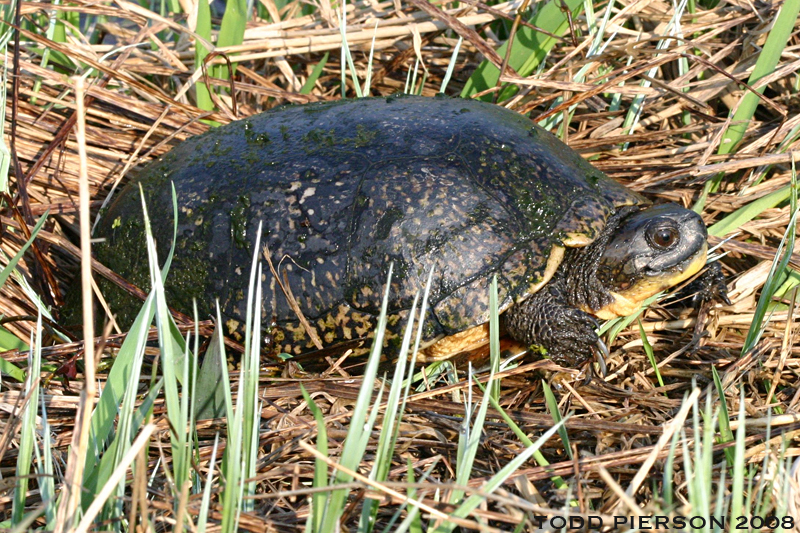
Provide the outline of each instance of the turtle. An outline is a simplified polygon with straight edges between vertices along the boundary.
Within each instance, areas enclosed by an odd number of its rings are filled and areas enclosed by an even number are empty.
[[[163,261],[173,242],[173,185],[178,203],[175,254],[166,284],[168,302],[175,309],[191,314],[195,298],[202,316],[214,317],[214,301],[218,299],[225,334],[242,338],[250,266],[254,252],[263,259],[269,257],[279,280],[265,267],[262,276],[262,318],[270,324],[274,350],[296,356],[319,350],[287,299],[288,292],[325,349],[341,346],[367,346],[377,323],[388,270],[393,265],[384,352],[396,354],[414,297],[433,270],[428,309],[421,322],[424,353],[431,360],[457,353],[487,335],[490,281],[496,278],[502,325],[510,337],[539,351],[562,366],[577,367],[592,359],[598,345],[597,320],[630,314],[647,298],[690,277],[706,264],[707,232],[701,216],[674,203],[656,205],[598,170],[553,135],[511,109],[480,101],[446,97],[395,96],[284,106],[222,126],[183,142],[142,170],[112,202],[97,228],[96,258],[136,286],[150,287],[140,189],[149,213],[159,256]],[[140,304],[107,281],[102,289],[120,324],[131,324]],[[262,224],[262,249],[253,250],[255,234]]]

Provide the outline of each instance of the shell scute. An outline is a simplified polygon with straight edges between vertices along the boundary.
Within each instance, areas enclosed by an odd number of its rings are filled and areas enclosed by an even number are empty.
[[[489,206],[496,202],[464,176],[470,176],[461,163],[440,158],[420,158],[394,162],[373,169],[362,184],[359,194],[365,197],[364,205],[354,210],[347,288],[355,298],[346,300],[356,308],[378,313],[388,264],[394,262],[396,284],[393,288],[393,308],[409,308],[416,292],[422,287],[430,269],[434,268],[436,283],[432,289],[431,299],[434,303],[468,281],[471,276],[463,270],[465,265],[481,275],[507,255],[514,243],[509,235],[497,230],[499,222],[491,218]],[[370,287],[368,295],[358,289],[366,286]]]

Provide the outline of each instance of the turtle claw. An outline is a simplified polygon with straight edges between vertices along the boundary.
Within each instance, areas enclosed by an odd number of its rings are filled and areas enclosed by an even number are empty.
[[[694,281],[687,286],[686,291],[692,295],[692,301],[695,307],[700,307],[707,302],[720,301],[728,305],[733,305],[727,294],[727,287],[721,265],[717,260],[708,264],[704,272]]]

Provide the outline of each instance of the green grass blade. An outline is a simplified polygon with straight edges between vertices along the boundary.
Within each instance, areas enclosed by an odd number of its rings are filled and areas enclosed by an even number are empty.
[[[317,426],[317,450],[322,454],[328,456],[328,443],[326,427],[323,413],[313,400],[301,382],[300,386],[302,394],[307,404],[315,419]],[[323,516],[325,503],[327,499],[327,495],[321,491],[312,495],[311,511],[307,525],[311,531],[321,531],[322,520]],[[328,466],[326,462],[319,458],[315,458],[315,466],[313,488],[321,488],[327,486]]]
[[[329,58],[329,52],[325,52],[321,60],[316,64],[308,78],[300,90],[300,94],[306,95],[311,93],[317,81],[323,72],[325,66]]]
[[[43,226],[49,215],[49,210],[40,219],[31,231],[31,237],[10,260],[0,273],[0,286],[4,285],[7,279],[15,268],[17,264],[34,240]]]
[[[517,31],[510,55],[508,64],[521,76],[528,76],[545,58],[557,41],[548,35],[534,30],[526,26],[520,26]],[[562,4],[568,8],[573,17],[577,17],[583,10],[583,0],[550,0],[538,11],[530,21],[532,25],[558,36],[563,36],[569,29],[569,21],[561,8]],[[468,98],[477,93],[496,86],[500,74],[499,69],[490,62],[485,60],[468,79],[461,94],[463,98]],[[499,48],[497,52],[500,57],[506,57],[507,43]],[[485,101],[490,101],[494,98],[491,93],[480,98]],[[503,91],[500,96],[501,100],[513,91]]]
[[[383,395],[386,389],[386,381],[385,378],[380,381],[380,386],[369,411],[369,415],[365,424],[364,423],[365,430],[361,434],[361,438],[357,445],[357,449],[361,450],[363,461],[363,455],[369,443],[371,436],[372,429],[374,428],[377,420],[377,416],[383,401]],[[359,461],[358,466],[362,463]]]
[[[764,331],[763,322],[775,293],[783,281],[795,242],[795,229],[800,209],[796,209],[793,214],[783,237],[776,251],[776,255],[758,301],[751,326],[746,337],[741,354],[745,354],[755,347]]]
[[[225,391],[230,389],[228,383],[224,381],[222,369],[224,358],[220,357],[218,342],[211,342],[204,355],[203,362],[196,379],[195,407],[197,420],[205,420],[217,418],[224,418],[226,414]],[[212,335],[212,339],[217,339],[216,329]]]
[[[440,87],[440,93],[444,94],[448,85],[457,62],[457,58],[463,39],[462,37],[459,37],[450,59],[447,70]]]
[[[39,402],[39,379],[41,368],[41,349],[42,317],[38,314],[35,334],[35,338],[31,337],[32,352],[30,362],[30,367],[24,393],[31,395],[22,417],[15,474],[16,484],[13,494],[12,512],[11,517],[12,524],[19,524],[23,519],[32,461],[33,449],[36,439],[36,425]],[[50,438],[50,434],[46,434],[44,438]]]
[[[725,443],[733,441],[734,437],[731,429],[730,420],[724,388],[716,368],[712,366],[712,375],[715,387],[719,398],[720,410],[719,420],[720,432],[718,443]],[[735,452],[731,447],[724,449],[727,462],[730,467],[734,464],[735,456]]]
[[[217,46],[221,47],[236,46],[242,44],[248,17],[248,11],[247,0],[228,0],[221,24],[217,41]],[[226,79],[234,73],[228,71],[227,66],[223,64],[218,66],[214,69],[216,78]]]
[[[200,1],[197,5],[197,18],[196,33],[210,43],[212,31],[211,21],[210,6],[208,2]],[[209,111],[214,109],[214,104],[209,92],[213,89],[205,84],[203,77],[195,85],[195,90],[197,107],[203,110]],[[195,68],[199,69],[210,52],[200,41],[195,43]],[[212,70],[209,72],[216,72]]]
[[[227,386],[223,387],[225,416],[228,421],[227,428],[227,445],[223,455],[222,464],[222,471],[225,481],[220,499],[222,510],[221,530],[227,532],[235,530],[235,524],[238,519],[238,512],[239,508],[237,500],[239,480],[241,472],[240,452],[241,440],[241,420],[237,418],[234,408],[223,335],[219,326],[215,329],[212,343],[216,343],[217,348],[214,352],[219,358],[219,366],[221,374],[221,381]],[[221,317],[219,302],[216,301],[216,314],[217,324],[223,324]],[[242,414],[239,408],[237,413]]]
[[[93,494],[96,487],[103,487],[97,484],[97,473],[100,461],[100,457],[105,448],[105,444],[111,435],[120,403],[123,398],[129,384],[127,377],[132,373],[135,362],[139,360],[138,352],[144,352],[149,327],[154,315],[153,294],[151,294],[137,316],[116,357],[92,417],[90,432],[90,441],[94,446],[90,447],[85,466],[84,483],[87,494]],[[91,501],[90,497],[84,500],[84,506],[88,505]]]
[[[693,465],[690,459],[692,453],[689,440],[687,438],[685,430],[681,430],[681,445],[683,464],[684,470],[683,468],[684,477],[687,481],[685,485],[685,491],[690,500],[693,498],[695,485],[691,481],[695,479],[695,475],[693,471]]]
[[[80,23],[79,13],[63,11],[60,10],[56,12],[52,35],[52,40],[57,43],[69,43],[66,34],[68,24],[79,29]],[[48,59],[54,63],[61,66],[69,71],[73,71],[80,65],[69,56],[57,50],[49,50]]]
[[[0,6],[0,11],[2,11],[2,17],[4,22],[7,22],[0,29],[0,44],[3,48],[3,52],[6,53],[6,45],[14,35],[14,29],[12,25],[14,20],[16,8],[16,0],[12,0]],[[2,89],[4,92],[5,88]]]
[[[407,75],[405,84],[403,92],[403,94],[409,94],[409,89],[411,78],[411,74],[412,72],[410,68],[407,72]]]
[[[135,356],[127,382],[117,420],[116,430],[113,441],[101,458],[97,479],[97,487],[103,487],[111,476],[114,469],[123,459],[139,431],[145,419],[136,417],[140,374],[144,356],[147,331],[139,332],[140,337]],[[117,498],[110,499],[106,504],[103,517],[104,520],[110,520],[119,519],[122,515],[122,504],[124,496],[124,484],[120,484],[117,491]],[[149,394],[154,398],[160,390],[160,386],[151,388]],[[139,410],[147,411],[148,407],[140,406]]]
[[[244,474],[246,478],[255,478],[258,447],[254,442],[254,438],[257,442],[260,420],[260,409],[258,409],[258,391],[261,333],[262,286],[261,282],[262,276],[261,265],[259,261],[261,250],[260,242],[262,233],[262,223],[259,221],[253,253],[248,289],[245,336],[245,351],[242,361],[242,371],[240,375],[240,386],[244,389],[239,393],[244,395],[243,402],[244,431],[243,436],[245,470]],[[256,483],[252,481],[244,487],[245,495],[249,497],[243,501],[243,510],[250,513],[253,509],[254,501],[251,497],[255,494]]]
[[[491,374],[497,374],[500,370],[500,333],[499,310],[497,287],[497,276],[494,275],[490,287],[489,310],[490,314],[489,318],[490,336],[490,354],[495,354],[490,357],[491,366]],[[495,381],[489,391],[491,398],[499,402],[500,396],[500,381]]]
[[[403,400],[400,411],[401,415],[404,411],[410,391],[411,385],[414,381],[418,381],[424,379],[420,373],[418,378],[414,373],[419,349],[421,344],[424,328],[418,328],[414,346],[409,366],[408,376],[404,382],[404,391]],[[420,310],[420,317],[426,316],[434,271],[433,267],[430,268],[426,282]]]
[[[369,478],[382,481],[387,478],[399,431],[399,423],[404,413],[411,385],[417,351],[421,340],[422,328],[418,328],[411,362],[407,362],[411,336],[413,331],[413,322],[419,297],[418,293],[414,300],[400,351],[398,355],[387,405],[399,405],[398,410],[388,409],[383,423],[373,467]],[[360,531],[373,531],[375,524],[375,518],[378,509],[377,504],[374,500],[368,500],[362,510],[360,526]],[[431,268],[423,297],[420,317],[425,317],[433,272]],[[409,366],[408,377],[405,381],[405,366]],[[400,515],[396,513],[390,523],[393,524]],[[392,531],[390,527],[386,526],[383,531]],[[413,522],[403,522],[407,526]],[[399,399],[402,389],[402,400]],[[411,513],[417,512],[416,507]],[[368,428],[373,424],[368,423]]]
[[[347,39],[346,34],[346,11],[344,11],[344,2],[343,4],[343,13],[340,22],[340,31],[342,43],[341,45],[342,53],[342,97],[345,98],[346,84],[346,72],[345,65],[349,68],[353,84],[357,98],[361,98],[364,96],[357,78],[357,73]]]
[[[26,278],[17,270],[12,270],[11,275],[30,302],[35,305],[37,313],[41,313],[43,317],[51,321],[54,319],[49,306],[45,305],[39,294],[35,291]],[[52,334],[57,338],[64,342],[70,342],[69,338],[58,330],[51,330]]]
[[[26,345],[14,335],[0,327],[0,350],[4,351],[13,349],[26,350],[28,349]],[[21,383],[25,381],[25,372],[20,368],[0,357],[0,375],[8,376]]]
[[[180,412],[181,421],[185,421],[185,425],[175,429],[183,434],[184,446],[180,451],[184,464],[191,465],[195,457],[196,412],[194,399],[195,395],[195,377],[198,372],[198,359],[197,352],[199,346],[197,334],[192,339],[192,332],[188,331],[184,342],[183,367]],[[189,483],[193,494],[199,493],[199,477],[195,469],[190,468],[183,474],[184,478],[178,479],[177,489],[183,490],[186,484]],[[195,328],[197,330],[197,315],[195,306],[194,312]],[[191,524],[191,520],[188,515],[184,515],[184,520]]]
[[[4,527],[3,531],[9,533],[28,533],[37,529],[33,527],[37,519],[44,511],[44,507],[40,505],[25,515],[21,521],[16,523],[13,523],[14,527],[6,530],[6,526],[12,525],[10,521],[1,522],[0,527]]]
[[[182,356],[185,349],[182,336],[176,332],[172,318],[167,306],[164,279],[158,264],[158,256],[151,228],[150,219],[144,199],[144,193],[140,185],[145,232],[153,291],[155,295],[155,320],[158,333],[158,343],[161,356],[164,382],[164,394],[168,417],[176,431],[170,434],[173,452],[173,469],[177,485],[174,490],[180,490],[180,483],[189,476],[189,465],[186,454],[189,450],[187,445],[185,430],[187,423],[178,392],[179,386],[179,372],[182,367]],[[177,213],[173,213],[174,218],[177,219]]]
[[[727,496],[726,491],[716,489],[717,493],[715,501],[713,502],[708,514],[716,519],[718,523],[723,523],[724,509],[724,503]],[[722,468],[717,479],[712,480],[712,482],[717,483],[719,487],[726,487],[726,477],[727,469]],[[722,533],[723,529],[714,524],[710,529],[711,532],[716,533]],[[713,497],[713,488],[710,495]],[[713,508],[713,514],[710,512]]]
[[[428,71],[424,69],[422,76],[422,78],[414,94],[418,96],[422,96],[422,92],[428,77]]]
[[[717,417],[713,407],[713,399],[711,394],[708,394],[706,398],[705,419],[711,422],[703,425],[702,453],[701,456],[702,476],[698,477],[702,483],[702,487],[698,494],[701,496],[701,508],[707,516],[711,515],[712,503],[712,495],[711,491],[713,482],[713,448],[716,443],[715,432]]]
[[[163,383],[167,408],[167,413],[175,432],[171,433],[172,451],[172,464],[174,475],[173,489],[179,492],[184,480],[188,478],[191,450],[186,439],[187,427],[187,410],[185,406],[188,400],[180,401],[178,395],[178,382],[180,378],[177,372],[184,368],[186,359],[178,356],[188,349],[177,331],[167,308],[163,281],[164,277],[158,265],[158,260],[143,191],[140,190],[144,220],[145,236],[150,270],[153,299],[145,306],[154,305],[159,344],[163,365]],[[135,398],[144,347],[140,344],[127,376],[119,419],[119,425],[115,440],[101,460],[97,478],[91,480],[95,487],[103,486],[114,464],[118,464],[127,451],[136,433],[132,425]],[[114,498],[107,503],[103,517],[107,520],[120,519],[122,512],[122,498]],[[147,335],[147,326],[143,326],[138,332],[140,340]],[[117,496],[123,496],[124,484],[120,484]],[[165,267],[168,268],[172,254],[172,250],[168,255]],[[173,187],[173,207],[175,207],[175,195]],[[112,463],[108,461],[109,456],[115,458]],[[172,215],[177,218],[177,211]]]
[[[405,533],[409,531],[412,533],[421,533],[423,532],[420,514],[420,508],[413,505],[400,525],[396,528],[391,527],[391,522],[384,528],[383,533]],[[440,461],[434,460],[423,473],[419,480],[420,484],[426,482],[431,476]],[[412,460],[410,457],[407,462],[408,467],[408,474],[407,478],[409,485],[414,483],[414,473],[412,467]],[[408,497],[417,499],[417,489],[409,486]]]
[[[43,395],[40,396],[42,427],[42,450],[40,455],[38,447],[35,448],[37,455],[37,461],[36,468],[39,476],[38,483],[42,502],[45,506],[45,516],[48,530],[52,530],[54,526],[56,517],[58,500],[55,494],[55,476],[53,462],[53,456],[51,444],[51,426],[48,421],[46,405]]]
[[[664,383],[656,360],[652,346],[649,341],[640,318],[639,317],[638,323],[640,334],[642,340],[645,353],[653,369],[660,387],[664,388]]]
[[[159,380],[151,386],[147,394],[134,412],[132,407],[124,407],[130,403],[127,397],[132,396],[133,401],[137,401],[136,394],[131,395],[126,391],[123,408],[120,412],[118,429],[115,433],[113,439],[101,457],[91,480],[84,483],[85,487],[98,487],[98,490],[105,485],[124,455],[129,449],[139,430],[145,423],[146,418],[152,415],[152,408],[161,390],[163,383],[163,378],[159,378]],[[121,517],[124,494],[124,486],[120,485],[116,498],[108,500],[100,520],[117,520]],[[86,492],[85,499],[91,501],[93,493]],[[137,387],[130,390],[136,391]],[[132,434],[130,428],[134,428]]]
[[[682,0],[677,5],[673,4],[674,10],[670,20],[663,32],[669,36],[659,40],[656,46],[656,50],[666,50],[673,41],[673,36],[680,31],[680,19],[686,6],[686,0]],[[629,135],[633,134],[641,116],[645,96],[640,94],[635,96],[630,105],[622,126],[622,130],[627,130]],[[652,78],[657,75],[660,67],[653,67],[647,72],[647,76]],[[649,88],[652,82],[648,79],[643,79],[640,83],[640,87]],[[627,149],[629,142],[623,143],[623,150]],[[663,54],[656,54],[657,57]]]
[[[787,269],[787,275],[786,279],[780,287],[776,291],[775,298],[786,298],[788,299],[792,298],[791,293],[800,283],[800,273],[791,269]]]
[[[675,456],[678,442],[679,433],[676,431],[673,435],[664,468],[662,486],[662,499],[666,510],[670,510],[673,505],[673,497],[674,465]]]
[[[52,9],[47,15],[47,28],[45,32],[46,38],[54,41],[55,37],[55,31],[58,24],[58,17],[59,11]],[[33,85],[32,91],[33,95],[30,100],[31,105],[35,105],[38,100],[36,96],[40,92],[42,80],[38,76]],[[46,68],[48,64],[50,55],[52,51],[48,46],[42,52],[40,64],[41,68]],[[61,5],[61,0],[53,0],[52,6],[56,7]]]
[[[5,61],[3,65],[2,80],[3,85],[0,89],[0,194],[9,193],[9,182],[8,178],[10,166],[12,159],[10,152],[5,141],[6,101],[8,82],[7,70],[9,62]],[[4,57],[7,57],[7,43],[12,33],[11,27],[7,25],[3,25],[2,34],[2,46],[0,50]],[[4,203],[0,201],[0,206]]]
[[[415,533],[422,533],[422,524],[418,506],[413,508],[407,515],[408,524],[407,525],[408,531]],[[408,473],[407,480],[409,484],[414,483],[414,472],[411,465],[412,461],[410,457],[408,460]],[[416,498],[416,489],[411,489],[409,492],[409,497]]]
[[[136,318],[115,359],[92,417],[90,429],[90,442],[94,444],[87,453],[84,478],[84,494],[82,502],[84,508],[91,503],[94,492],[103,486],[97,484],[98,469],[101,464],[100,458],[111,435],[120,404],[129,386],[128,379],[139,359],[139,352],[144,350],[149,328],[155,315],[156,301],[156,294],[154,289],[148,297]],[[174,253],[177,231],[177,202],[173,185],[172,191],[173,211],[173,236],[172,243],[165,262],[160,272],[161,279],[166,279]],[[178,334],[178,348],[183,352],[182,340]],[[175,324],[171,323],[171,335],[174,340]],[[131,243],[132,247],[142,243]]]
[[[260,324],[261,294],[261,267],[258,260],[261,249],[260,244],[262,227],[259,223],[254,246],[248,290],[246,314],[245,351],[241,361],[242,369],[239,382],[239,391],[234,408],[230,392],[226,391],[225,399],[228,423],[228,440],[223,460],[223,471],[226,481],[222,496],[223,512],[221,531],[231,532],[237,530],[240,512],[252,510],[253,500],[244,496],[251,496],[255,489],[255,483],[244,481],[254,476],[257,450],[258,428],[260,424],[260,413],[257,396],[260,330],[256,324]],[[223,379],[228,384],[227,361],[221,359]],[[218,337],[220,345],[220,356],[224,358],[222,334],[218,326]],[[217,316],[218,324],[222,324],[219,307],[217,304]]]
[[[29,349],[28,344],[2,326],[0,326],[0,352],[12,350],[25,351]],[[7,362],[3,359],[0,359],[0,371],[3,371],[2,362]],[[17,368],[17,367],[9,363],[13,368]],[[19,381],[24,381],[24,377]]]
[[[406,94],[416,94],[417,81],[417,77],[419,69],[420,59],[418,56],[415,61],[415,64],[410,84],[406,91]]]
[[[550,387],[546,381],[542,379],[543,391],[547,409],[553,420],[554,424],[558,424],[562,421],[562,417],[558,407],[558,403]],[[559,432],[563,447],[566,453],[570,459],[573,459],[573,455],[568,435],[565,427],[561,425]]]
[[[114,428],[115,420],[126,392],[130,387],[129,378],[133,372],[138,372],[149,329],[154,317],[157,304],[155,286],[133,323],[115,359],[92,417],[90,429],[90,441],[93,445],[87,454],[84,473],[84,494],[82,502],[84,508],[91,503],[93,495],[105,482],[98,484],[98,477],[101,456]],[[177,201],[173,185],[172,190],[173,216],[173,236],[172,243],[165,262],[160,271],[160,280],[167,277],[173,256],[177,233]],[[174,323],[170,323],[170,332],[173,339],[175,330]],[[183,351],[182,340],[178,334],[178,348]],[[142,243],[131,243],[132,247]],[[144,195],[142,201],[144,207]]]
[[[376,39],[379,20],[375,21],[374,31],[371,44],[370,51],[367,63],[367,71],[362,91],[364,95],[369,96],[371,88],[373,68],[373,63],[375,43]]]
[[[755,507],[752,511],[752,516],[765,516],[764,509],[767,505],[766,501],[770,496],[772,492],[772,479],[765,479],[761,478],[754,500]],[[771,411],[767,411],[768,426],[766,432],[764,458],[761,464],[761,472],[768,472],[772,461],[770,456],[773,452],[773,445],[770,441],[771,433]]]

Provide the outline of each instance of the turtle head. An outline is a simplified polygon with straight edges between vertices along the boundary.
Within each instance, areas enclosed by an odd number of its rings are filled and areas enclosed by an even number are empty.
[[[596,275],[601,284],[614,298],[613,302],[594,312],[599,317],[605,319],[632,314],[645,299],[688,278],[700,270],[705,265],[707,250],[707,231],[704,223],[699,215],[675,204],[662,204],[636,212],[621,221],[602,254]]]

